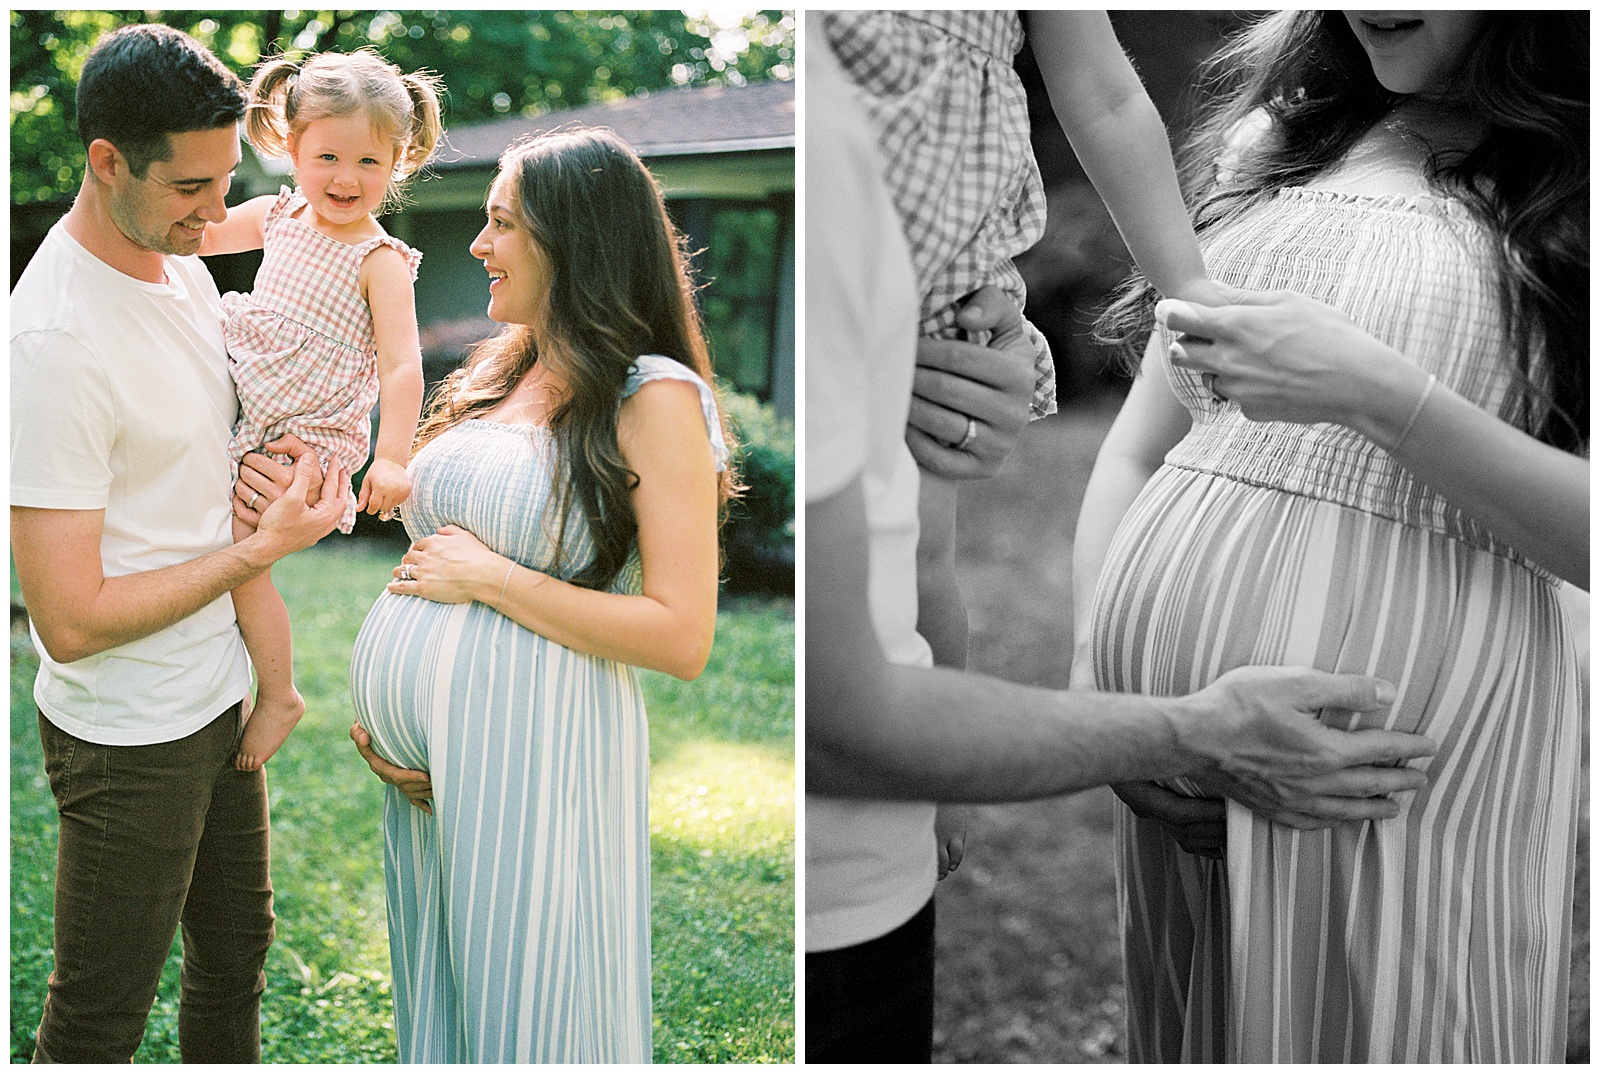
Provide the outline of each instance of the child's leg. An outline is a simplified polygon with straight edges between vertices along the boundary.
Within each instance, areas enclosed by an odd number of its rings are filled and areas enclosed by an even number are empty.
[[[968,623],[966,606],[956,578],[955,561],[957,488],[954,482],[935,476],[925,470],[920,473],[921,488],[919,500],[920,532],[918,546],[918,632],[929,642],[937,666],[964,668],[966,664]]]
[[[284,743],[306,708],[293,683],[290,622],[285,604],[272,583],[269,570],[232,591],[238,623],[257,676],[257,695],[234,762],[237,769],[248,772],[260,768]],[[233,524],[235,541],[250,532],[236,517]]]
[[[964,668],[967,656],[968,626],[967,610],[957,580],[955,566],[957,484],[924,471],[920,472],[918,567],[918,630],[929,643],[937,666]],[[959,865],[966,841],[968,810],[964,805],[940,803],[937,810],[935,831],[941,880]]]

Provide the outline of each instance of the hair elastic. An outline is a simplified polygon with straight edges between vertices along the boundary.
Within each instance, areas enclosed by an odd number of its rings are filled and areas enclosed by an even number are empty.
[[[495,604],[496,611],[500,610],[511,575],[515,568],[516,564],[515,560],[508,562],[508,568],[504,578],[500,592]]]
[[[1389,450],[1390,455],[1396,453],[1400,447],[1410,434],[1425,404],[1429,398],[1437,382],[1437,378],[1435,374],[1430,373],[1426,384],[1406,423],[1399,436]]]

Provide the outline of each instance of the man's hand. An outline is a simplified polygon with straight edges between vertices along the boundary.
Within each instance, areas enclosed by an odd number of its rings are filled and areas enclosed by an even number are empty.
[[[263,541],[269,550],[270,561],[311,546],[332,531],[343,516],[349,493],[349,479],[342,463],[333,464],[324,480],[316,454],[308,453],[296,459],[294,478],[286,492],[259,513],[255,533],[239,544],[241,548],[247,542]],[[313,483],[320,483],[321,497],[307,505]]]
[[[1344,822],[1393,818],[1402,807],[1388,796],[1421,788],[1427,781],[1423,772],[1394,765],[1407,760],[1433,756],[1438,746],[1425,736],[1375,729],[1342,732],[1322,724],[1316,714],[1325,707],[1360,712],[1386,710],[1395,700],[1394,686],[1376,679],[1294,668],[1248,667],[1228,672],[1202,691],[1181,700],[1177,731],[1180,744],[1206,760],[1195,771],[1207,784],[1268,819],[1300,828],[1318,828]]]
[[[432,792],[429,774],[423,771],[403,769],[380,757],[372,747],[369,733],[357,722],[352,725],[349,734],[357,749],[372,771],[382,782],[394,785],[413,805],[432,816]]]
[[[919,341],[906,441],[921,468],[946,479],[967,480],[991,477],[998,473],[1027,423],[1035,380],[1035,348],[1014,302],[996,287],[985,287],[972,295],[958,316],[958,324],[971,335],[988,334],[987,344],[924,338]],[[967,434],[969,418],[975,435],[962,449],[957,449]]]
[[[286,434],[264,445],[261,452],[247,453],[241,460],[234,490],[234,514],[252,528],[258,527],[261,513],[290,487],[294,477],[294,467],[301,457],[313,453],[311,448],[293,434]],[[315,503],[321,489],[322,477],[319,470],[308,490],[308,506]],[[282,461],[272,455],[287,456],[288,462]]]

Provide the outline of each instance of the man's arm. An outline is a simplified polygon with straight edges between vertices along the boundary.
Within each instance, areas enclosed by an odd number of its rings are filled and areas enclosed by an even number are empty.
[[[1152,779],[1217,768],[1284,802],[1331,795],[1347,799],[1360,817],[1394,817],[1399,806],[1382,796],[1423,785],[1422,772],[1385,766],[1391,762],[1432,755],[1434,744],[1419,736],[1374,730],[1346,734],[1321,725],[1314,713],[1324,705],[1366,712],[1392,702],[1392,688],[1375,680],[1299,669],[1252,668],[1233,671],[1200,693],[1181,698],[1048,691],[943,669],[905,667],[888,664],[869,618],[866,515],[860,479],[807,506],[807,622],[806,789],[833,796],[940,801],[1012,801],[1066,793],[1109,782]]]
[[[263,512],[259,529],[244,540],[223,549],[168,567],[110,578],[104,576],[101,555],[104,515],[100,510],[63,510],[21,507],[11,508],[11,539],[16,572],[30,616],[50,657],[66,664],[155,633],[191,615],[258,574],[285,555],[315,543],[334,527],[344,510],[343,482],[324,483],[325,494],[313,507],[305,504],[305,492],[317,467],[315,456],[307,456],[298,464],[293,486],[300,494],[285,496]]]

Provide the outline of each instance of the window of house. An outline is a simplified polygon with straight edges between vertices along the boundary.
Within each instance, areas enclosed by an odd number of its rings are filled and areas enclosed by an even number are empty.
[[[782,261],[788,218],[772,202],[706,198],[675,199],[668,203],[669,212],[687,236],[699,290],[697,298],[707,331],[716,373],[736,389],[770,401],[773,395],[774,337],[779,309],[779,285],[784,276]]]

